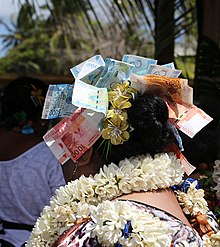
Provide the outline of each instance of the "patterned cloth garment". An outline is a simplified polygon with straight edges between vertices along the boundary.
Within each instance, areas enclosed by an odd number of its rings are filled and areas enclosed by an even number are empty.
[[[188,247],[203,247],[202,241],[200,237],[196,231],[190,227],[184,224],[179,220],[175,217],[168,213],[154,207],[137,202],[131,201],[125,201],[136,210],[141,210],[153,214],[154,216],[159,217],[161,221],[166,221],[173,232],[172,237],[172,242],[173,246],[177,246],[186,247],[186,242]],[[93,222],[89,220],[85,220],[80,224],[75,225],[62,234],[58,240],[54,243],[52,247],[60,247],[58,246],[67,247],[75,247],[73,246],[82,247],[89,247],[101,246],[96,239],[92,238],[92,233],[90,229],[92,229]],[[118,247],[121,245],[117,244],[114,246]]]

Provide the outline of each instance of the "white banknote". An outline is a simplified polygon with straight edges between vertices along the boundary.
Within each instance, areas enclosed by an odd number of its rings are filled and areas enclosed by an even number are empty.
[[[108,107],[108,95],[107,88],[99,88],[85,83],[80,80],[77,79],[75,82],[72,98],[72,104],[73,104],[78,107],[81,107],[94,110],[94,111],[104,113],[102,114],[106,115]]]
[[[174,78],[178,78],[179,76],[182,72],[181,70],[173,69],[169,68],[159,65],[151,64],[147,72],[147,74],[152,74],[162,76]]]
[[[77,79],[79,76],[80,75],[81,79],[84,75],[85,76],[87,68],[89,70],[88,73],[91,72],[92,67],[98,66],[96,68],[100,66],[104,66],[105,64],[105,63],[101,55],[95,55],[87,60],[71,68],[70,70],[75,79]],[[85,66],[86,68],[83,67]],[[81,73],[81,75],[79,74]]]

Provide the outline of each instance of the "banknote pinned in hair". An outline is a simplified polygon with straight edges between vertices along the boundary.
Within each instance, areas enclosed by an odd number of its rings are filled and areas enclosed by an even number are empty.
[[[181,70],[173,69],[166,66],[157,65],[153,64],[151,64],[148,69],[146,75],[151,74],[161,76],[169,77],[174,78],[178,78],[179,76],[182,72]]]
[[[174,69],[175,69],[174,63],[172,61],[171,63],[163,64],[162,66],[167,68]]]
[[[100,77],[102,72],[104,68],[104,66],[100,66],[95,69],[91,71],[87,71],[85,75],[84,76],[82,72],[81,75],[77,78],[80,78],[80,80],[88,84],[95,86]],[[83,71],[85,69],[86,71],[86,67],[84,69],[83,67]]]
[[[72,98],[72,103],[76,106],[85,108],[93,110],[97,112],[100,112],[106,115],[108,107],[108,93],[107,88],[99,88],[85,83],[80,80],[77,79],[75,82],[74,87]]]
[[[172,108],[176,115],[177,118],[179,114],[177,103],[182,104],[189,106],[193,105],[193,89],[188,85],[188,81],[186,79],[178,78],[171,78],[169,77],[152,75],[140,76],[132,74],[130,79],[132,87],[133,87],[138,90],[141,94],[148,92],[159,96],[165,99],[171,108]]]
[[[104,88],[104,87],[109,89],[114,87],[114,85],[118,83],[121,84],[129,79],[132,72],[133,72],[134,66],[135,65],[131,64],[116,60],[109,58],[108,57],[105,61],[105,66],[101,73],[100,77],[95,86],[100,88]]]
[[[72,104],[72,100],[73,84],[60,84],[56,85],[49,85],[49,86],[45,101],[42,115],[42,119],[50,119],[66,117],[70,116],[77,108],[76,106]]]
[[[100,128],[99,124],[103,117],[103,114],[97,112],[91,111],[93,110],[83,108],[79,108],[68,118],[54,126],[44,137],[47,144],[59,159],[62,164],[65,162],[64,157],[70,158],[75,161],[93,145],[101,135]],[[55,152],[58,150],[59,154]],[[48,145],[52,143],[54,145]]]
[[[179,115],[177,118],[176,116],[171,108],[169,108],[169,122],[175,126],[180,130],[187,135],[192,138],[203,128],[209,123],[213,120],[210,116],[206,114],[203,110],[199,108],[194,105],[190,106],[186,106],[178,104],[177,103],[179,111]]]
[[[167,148],[168,148],[167,152],[174,152],[176,155],[179,160],[180,158],[180,162],[183,169],[188,176],[197,168],[195,167],[191,164],[190,163],[182,153],[176,145],[177,144],[171,143],[173,144],[169,144]]]
[[[58,129],[62,127],[66,123],[67,119],[68,118],[63,118],[56,126],[56,128],[53,128],[48,131],[43,137],[44,140],[47,145],[55,156],[59,161],[62,165],[63,164],[70,159],[71,155],[69,151],[65,149],[64,148],[61,144],[60,146],[59,144],[54,138],[55,133],[56,135],[56,129]]]
[[[151,64],[157,64],[157,60],[149,58],[133,55],[127,54],[123,56],[122,61],[127,63],[132,64],[135,66],[133,70],[133,74],[134,73],[138,75],[145,75],[149,68]]]
[[[104,66],[105,64],[105,63],[101,55],[95,55],[87,60],[71,68],[70,70],[75,79],[79,79],[83,77],[88,73],[89,73],[93,70],[99,67],[100,66]]]

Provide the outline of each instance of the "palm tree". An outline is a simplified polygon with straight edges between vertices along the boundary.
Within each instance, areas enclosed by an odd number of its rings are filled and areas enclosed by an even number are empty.
[[[97,53],[101,54],[104,57],[110,56],[120,60],[125,53],[132,53],[148,57],[152,57],[156,56],[162,62],[173,60],[174,40],[184,34],[184,30],[188,30],[194,18],[189,19],[189,14],[193,11],[189,0],[185,1],[179,0],[126,0],[128,1],[118,0],[45,0],[45,5],[40,5],[38,1],[26,0],[24,4],[33,6],[27,9],[31,18],[30,23],[34,23],[33,31],[40,33],[45,32],[49,37],[50,41],[49,45],[51,58],[58,59],[67,67],[77,63]],[[46,9],[50,14],[43,23],[41,11]],[[35,24],[40,22],[40,26]],[[23,6],[20,0],[21,7]]]
[[[29,3],[26,3],[21,6],[17,18],[14,23],[13,19],[10,24],[8,24],[2,20],[0,18],[0,24],[4,26],[6,30],[6,34],[2,34],[1,37],[3,40],[4,48],[14,47],[18,45],[29,36],[31,31],[32,31],[35,26],[33,21],[32,16],[34,13],[34,11],[32,7]]]

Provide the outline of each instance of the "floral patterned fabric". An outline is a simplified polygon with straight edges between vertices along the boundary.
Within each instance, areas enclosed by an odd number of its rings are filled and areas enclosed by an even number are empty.
[[[172,242],[173,246],[178,247],[194,247],[198,247],[203,246],[202,241],[198,234],[195,230],[188,226],[184,224],[179,220],[173,216],[168,213],[154,207],[143,204],[138,202],[130,201],[125,201],[136,210],[142,210],[143,212],[147,212],[155,216],[160,218],[160,220],[167,222],[172,231]],[[85,246],[83,247],[90,246],[101,246],[96,239],[93,238],[91,229],[93,229],[92,225],[94,224],[92,220],[86,220],[79,224],[75,225],[63,233],[58,240],[54,243],[52,247],[71,247],[76,246],[80,247]],[[120,244],[115,244],[115,246],[120,247]]]

